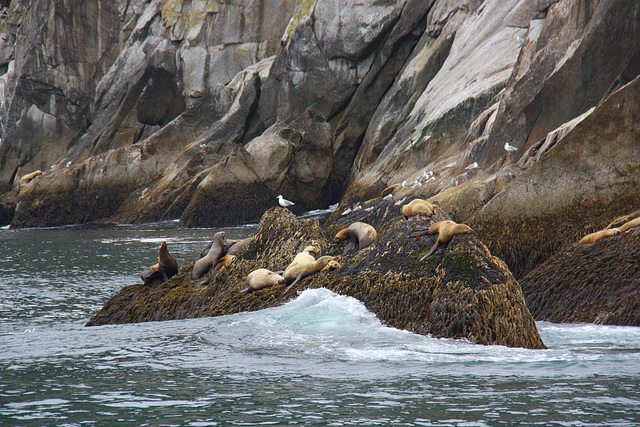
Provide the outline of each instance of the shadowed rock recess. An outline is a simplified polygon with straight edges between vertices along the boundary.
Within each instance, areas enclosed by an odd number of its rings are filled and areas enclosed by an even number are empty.
[[[395,221],[381,234],[377,243],[365,249],[342,256],[343,244],[332,243],[332,236],[324,233],[315,219],[298,220],[288,210],[278,207],[269,209],[263,216],[258,231],[251,244],[207,286],[196,286],[198,282],[189,279],[193,263],[181,269],[178,275],[161,284],[126,286],[115,296],[88,322],[87,326],[225,315],[245,311],[251,311],[284,304],[303,289],[323,287],[340,294],[357,298],[384,323],[390,326],[436,337],[463,338],[478,343],[537,349],[545,347],[525,303],[520,287],[503,262],[490,254],[484,245],[473,236],[457,236],[447,247],[439,249],[432,257],[419,261],[434,243],[436,236],[408,237],[412,231],[426,227],[431,221],[416,217]],[[284,269],[296,254],[312,243],[321,249],[323,255],[335,255],[342,264],[341,268],[332,272],[322,272],[304,279],[286,294],[284,284],[246,294],[238,293],[244,288],[243,279],[250,272],[258,268],[277,270]],[[438,220],[447,218],[442,211],[437,211]]]

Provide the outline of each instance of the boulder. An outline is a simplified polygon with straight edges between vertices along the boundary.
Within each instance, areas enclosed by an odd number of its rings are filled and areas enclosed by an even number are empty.
[[[640,258],[640,227],[635,227],[624,234],[600,240],[595,243],[581,246],[576,243],[566,246],[524,277],[520,282],[528,306],[535,319],[559,323],[572,322],[582,322],[611,325],[640,326]]]
[[[307,288],[324,287],[340,294],[358,298],[387,325],[417,333],[441,337],[468,339],[475,343],[504,345],[514,347],[545,348],[526,305],[519,286],[504,263],[491,255],[484,245],[473,235],[457,236],[447,247],[439,249],[431,258],[420,260],[435,241],[436,236],[409,237],[410,232],[430,225],[426,218],[414,217],[407,221],[398,218],[386,227],[375,244],[365,249],[342,256],[344,243],[333,243],[331,233],[325,234],[315,219],[298,220],[286,209],[275,207],[266,212],[250,245],[206,286],[199,286],[189,278],[193,263],[182,268],[178,275],[161,284],[126,286],[115,296],[88,322],[86,326],[223,315],[281,305],[291,298],[295,292]],[[332,272],[322,272],[304,279],[285,295],[283,284],[245,294],[238,293],[244,288],[243,281],[248,273],[258,268],[266,268],[272,271],[283,270],[298,252],[310,244],[319,247],[324,255],[334,255],[343,264],[341,268]],[[440,209],[435,218],[443,220],[447,216]],[[386,209],[379,206],[380,213]]]

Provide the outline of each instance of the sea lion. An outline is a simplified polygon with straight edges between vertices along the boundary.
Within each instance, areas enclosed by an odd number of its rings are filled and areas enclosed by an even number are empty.
[[[285,293],[302,279],[310,275],[323,271],[327,271],[339,268],[342,266],[331,256],[322,256],[316,260],[305,264],[303,263],[298,264],[298,266],[294,271],[290,271],[290,277],[297,272],[295,279],[285,290]],[[285,271],[285,282],[287,282],[287,276]]]
[[[618,228],[621,234],[626,232],[627,230],[635,227],[640,226],[640,217],[635,218],[635,219],[628,221]]]
[[[371,245],[377,239],[377,233],[374,227],[368,224],[361,222],[354,222],[348,227],[347,232],[348,236],[351,238],[351,242],[346,246],[342,254],[345,255],[358,244],[358,250],[361,250]],[[342,239],[344,230],[341,230],[336,236],[334,240],[340,235]]]
[[[579,245],[583,245],[590,244],[594,243],[604,238],[610,237],[616,235],[621,234],[619,228],[614,228],[610,229],[605,229],[589,234],[585,236],[579,241]]]
[[[36,171],[26,174],[19,179],[19,185],[25,184],[31,181],[42,174],[42,170],[36,170]]]
[[[424,214],[429,217],[433,216],[434,210],[434,206],[429,202],[425,200],[421,199],[415,199],[403,206],[401,211],[403,216],[407,219],[420,213]]]
[[[348,238],[349,240],[349,229],[348,227],[339,231],[335,236],[333,241],[337,243],[339,242],[346,241]]]
[[[197,260],[194,265],[191,276],[191,280],[196,280],[203,276],[210,268],[216,264],[218,260],[223,254],[224,248],[226,241],[226,231],[222,231],[215,234],[210,250],[206,256]]]
[[[276,272],[285,276],[286,283],[290,283],[294,281],[305,266],[311,263],[316,261],[316,257],[320,250],[314,246],[307,246],[304,250],[296,255],[291,263],[287,266],[283,272]]]
[[[208,277],[203,281],[197,284],[196,286],[204,286],[208,285],[215,276],[230,263],[234,261],[236,257],[235,255],[231,255],[225,254],[227,255],[222,256],[218,261],[213,267]]]
[[[276,273],[266,269],[262,268],[255,270],[248,274],[244,282],[248,287],[240,291],[240,293],[246,293],[284,283],[285,281],[284,277]]]
[[[144,270],[141,274],[141,278],[145,284],[152,282],[159,279],[163,279],[161,283],[178,273],[178,265],[174,257],[169,254],[166,241],[163,241],[160,246],[158,252],[158,263],[151,267]]]
[[[384,198],[385,197],[388,195],[393,193],[394,191],[400,184],[395,184],[388,187],[387,187],[382,191],[380,196]]]
[[[422,230],[410,235],[414,237],[425,234],[431,235],[437,233],[439,234],[434,245],[428,253],[419,260],[422,261],[434,253],[440,245],[447,245],[455,235],[464,234],[471,234],[475,232],[468,226],[464,224],[459,224],[453,221],[447,220],[434,223],[426,231]]]

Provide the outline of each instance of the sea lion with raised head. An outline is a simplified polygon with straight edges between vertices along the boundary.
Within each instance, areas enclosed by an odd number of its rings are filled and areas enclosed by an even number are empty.
[[[368,224],[361,222],[354,222],[347,228],[346,236],[352,240],[345,248],[343,252],[343,256],[358,245],[358,250],[361,250],[371,245],[377,239],[377,233],[374,227]],[[334,241],[338,241],[345,240],[345,234],[343,229],[335,236]],[[335,240],[339,238],[342,240]]]
[[[220,270],[235,259],[235,256],[251,243],[253,237],[249,237],[239,241],[232,240],[233,244],[229,244],[230,240],[228,240],[223,251],[224,256],[220,257],[216,264],[213,267],[207,279],[197,284],[196,286],[203,286],[208,285],[213,278],[217,275]],[[211,243],[207,246],[210,247]]]
[[[619,228],[614,228],[610,229],[605,229],[589,234],[585,236],[579,241],[579,245],[593,244],[600,240],[605,238],[610,237],[621,234]]]
[[[152,282],[159,279],[163,279],[161,283],[178,273],[178,264],[174,257],[169,254],[166,241],[163,241],[160,246],[158,252],[158,263],[151,267],[144,270],[141,274],[141,278],[145,284]]]
[[[262,268],[255,270],[248,274],[244,282],[247,286],[246,288],[240,291],[240,293],[247,293],[280,284],[283,284],[285,281],[284,277],[267,269]]]
[[[215,234],[210,250],[206,256],[197,260],[194,265],[191,276],[191,280],[196,280],[203,276],[210,268],[216,264],[219,258],[223,255],[224,247],[226,243],[226,232],[222,231]]]
[[[403,216],[407,219],[418,214],[424,214],[428,217],[432,216],[434,212],[434,206],[429,202],[425,200],[421,199],[415,199],[410,202],[402,207],[401,212]]]
[[[429,234],[430,235],[438,233],[438,237],[435,243],[429,252],[419,260],[422,261],[434,253],[440,245],[446,245],[451,241],[454,236],[462,234],[471,234],[475,232],[468,226],[464,224],[459,224],[453,221],[445,220],[433,224],[426,230],[422,230],[412,233],[411,236],[414,237],[425,234]]]
[[[341,265],[337,262],[333,256],[322,256],[316,260],[305,264],[298,264],[297,268],[293,271],[290,271],[290,278],[296,273],[294,281],[285,289],[285,294],[292,287],[305,277],[321,272],[333,270],[341,267]],[[285,281],[287,281],[287,276],[285,272]]]

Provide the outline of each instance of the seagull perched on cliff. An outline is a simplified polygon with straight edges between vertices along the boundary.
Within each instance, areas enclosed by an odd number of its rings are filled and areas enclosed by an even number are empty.
[[[478,163],[476,162],[474,162],[471,164],[464,168],[468,170],[474,169],[478,167]]]
[[[510,145],[507,141],[504,146],[504,150],[508,152],[518,151],[517,147]]]
[[[296,204],[286,199],[284,199],[282,195],[278,195],[277,197],[279,205],[286,208],[287,207]]]

